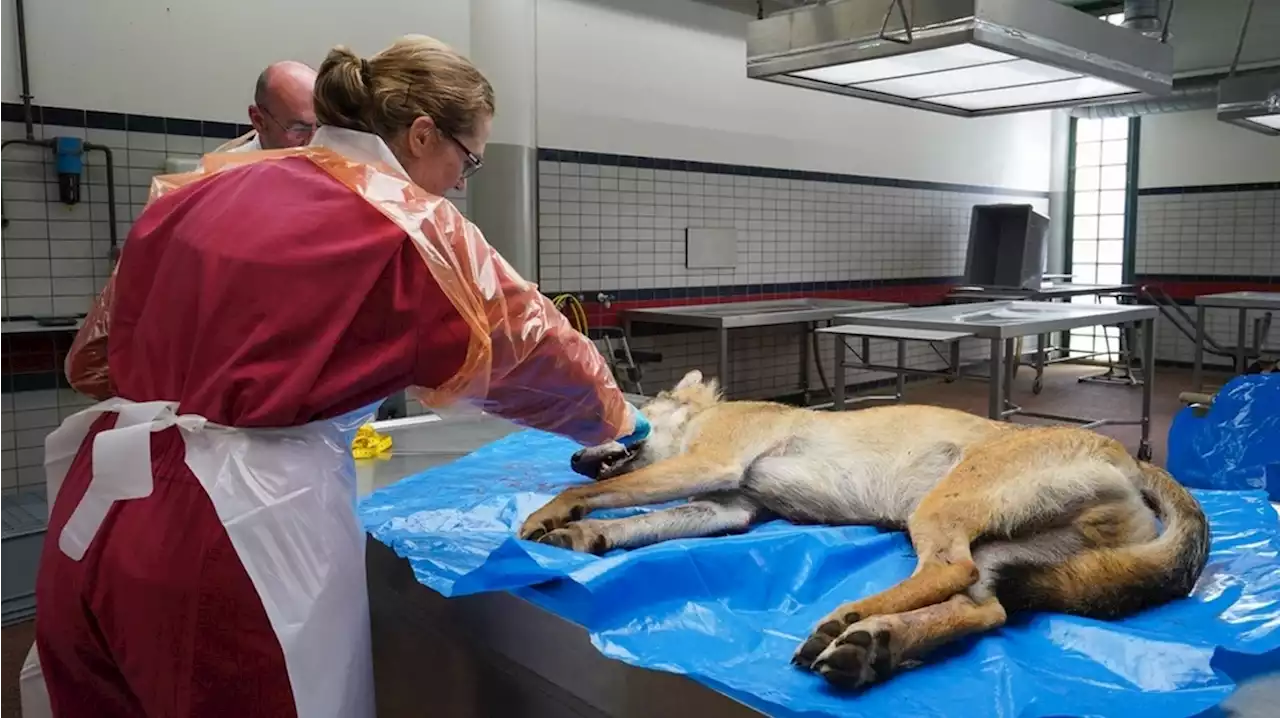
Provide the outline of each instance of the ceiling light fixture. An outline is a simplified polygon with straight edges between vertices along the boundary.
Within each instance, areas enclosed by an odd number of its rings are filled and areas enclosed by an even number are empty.
[[[902,0],[843,0],[798,8],[749,23],[747,73],[749,77],[954,115],[980,116],[1076,105],[1142,92],[1156,95],[1168,93],[1172,86],[1173,50],[1170,45],[1049,0],[913,0],[909,10]]]
[[[1280,71],[1265,73],[1255,73],[1226,78],[1218,84],[1217,119],[1270,136],[1280,136]]]
[[[1219,120],[1260,133],[1273,136],[1280,135],[1280,71],[1254,73],[1238,77],[1236,73],[1255,2],[1250,0],[1246,6],[1237,46],[1228,77],[1218,84],[1217,116]]]

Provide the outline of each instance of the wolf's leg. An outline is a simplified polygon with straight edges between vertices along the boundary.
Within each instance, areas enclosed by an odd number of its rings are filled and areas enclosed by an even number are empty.
[[[744,531],[769,513],[745,496],[735,493],[692,501],[684,505],[650,513],[614,520],[586,520],[570,523],[541,537],[539,542],[583,552],[602,554],[614,548],[630,549],[674,539],[710,536]]]
[[[820,653],[851,624],[873,616],[907,612],[938,603],[974,585],[980,576],[969,547],[979,537],[1008,537],[1035,526],[1044,526],[1094,505],[1135,497],[1136,490],[1119,466],[1134,463],[1116,441],[1088,432],[1058,428],[1028,428],[1003,435],[971,449],[966,457],[920,501],[908,520],[908,530],[919,561],[913,576],[879,594],[843,605],[825,619],[795,655],[797,665],[810,666]]]
[[[523,539],[536,540],[548,532],[563,527],[566,523],[580,519],[592,510],[641,506],[712,493],[737,489],[741,481],[742,467],[726,457],[687,454],[665,460],[624,475],[590,484],[579,485],[567,489],[530,516],[521,527],[518,535]]]
[[[940,603],[903,613],[876,616],[852,624],[818,656],[811,667],[838,688],[854,689],[885,680],[900,668],[920,660],[936,648],[966,636],[1000,627],[1006,622],[1006,611],[994,597],[978,602],[963,593]]]
[[[1017,540],[986,542],[972,552],[980,577],[967,591],[940,603],[903,613],[873,616],[850,625],[816,657],[810,667],[836,686],[854,688],[886,678],[905,663],[918,660],[937,647],[973,633],[992,629],[1004,624],[1007,611],[1016,611],[1020,606],[1002,604],[997,595],[1003,578],[1020,584],[1070,563],[1073,558],[1093,548],[1149,539],[1151,527],[1143,525],[1141,499],[1136,507],[1121,502],[1106,503],[1083,511],[1070,525],[1048,529]],[[1018,601],[1028,592],[1020,587],[1012,594]]]
[[[971,552],[971,542],[986,531],[992,520],[991,506],[983,504],[982,497],[968,498],[947,489],[945,500],[930,500],[947,484],[945,479],[919,506],[908,521],[908,531],[917,556],[917,565],[913,574],[901,582],[877,594],[842,605],[822,620],[797,652],[792,662],[802,667],[809,667],[825,649],[852,624],[874,616],[904,613],[942,602],[967,589],[979,580],[979,571]]]

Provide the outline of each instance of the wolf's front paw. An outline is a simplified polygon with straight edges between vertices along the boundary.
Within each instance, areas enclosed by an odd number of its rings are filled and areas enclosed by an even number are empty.
[[[792,658],[792,663],[802,669],[811,670],[819,655],[825,650],[852,624],[862,619],[860,614],[850,608],[853,604],[846,604],[825,618],[817,627],[807,640],[801,645]]]
[[[517,534],[521,539],[533,541],[537,541],[547,534],[581,518],[585,512],[583,507],[565,499],[558,497],[533,513],[522,525]]]
[[[829,645],[814,661],[811,668],[836,688],[854,690],[886,680],[900,668],[902,652],[901,640],[894,630],[893,621],[885,617],[876,617],[852,625]]]
[[[573,522],[560,529],[554,530],[540,537],[538,542],[580,552],[601,555],[607,552],[611,548],[605,534],[590,521]]]

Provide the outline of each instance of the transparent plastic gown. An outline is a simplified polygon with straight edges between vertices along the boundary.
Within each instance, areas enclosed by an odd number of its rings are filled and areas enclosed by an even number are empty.
[[[575,330],[535,285],[521,277],[485,240],[479,229],[446,200],[426,193],[407,179],[382,141],[361,133],[323,128],[317,139],[327,138],[327,145],[293,149],[208,155],[195,172],[155,177],[151,189],[151,199],[217,173],[248,163],[303,156],[352,190],[405,231],[437,283],[470,328],[472,336],[465,361],[453,377],[438,387],[411,387],[410,394],[429,406],[446,406],[461,401],[524,425],[567,436],[589,446],[631,434],[635,421],[606,361],[592,342]],[[65,368],[73,388],[101,400],[114,395],[106,352],[115,277],[111,278],[93,306],[68,355]],[[358,161],[350,157],[370,154],[373,141],[383,154],[377,161]]]

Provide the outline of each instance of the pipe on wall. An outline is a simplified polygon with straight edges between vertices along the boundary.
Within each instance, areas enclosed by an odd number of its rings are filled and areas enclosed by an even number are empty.
[[[23,0],[16,0],[16,30],[18,39],[21,83],[21,98],[23,107],[26,140],[34,140],[34,124],[32,106],[32,96],[30,92],[30,85],[24,5]]]
[[[16,33],[18,37],[22,102],[25,131],[25,139],[7,140],[0,144],[0,152],[9,145],[16,144],[52,149],[56,146],[53,139],[36,140],[34,134],[34,126],[33,97],[30,86],[29,62],[25,18],[24,0],[15,0],[16,20]],[[113,149],[104,145],[86,142],[81,146],[84,152],[96,151],[103,153],[105,159],[109,230],[109,257],[114,264],[119,255],[119,245]],[[7,226],[8,222],[6,217],[2,223]]]

